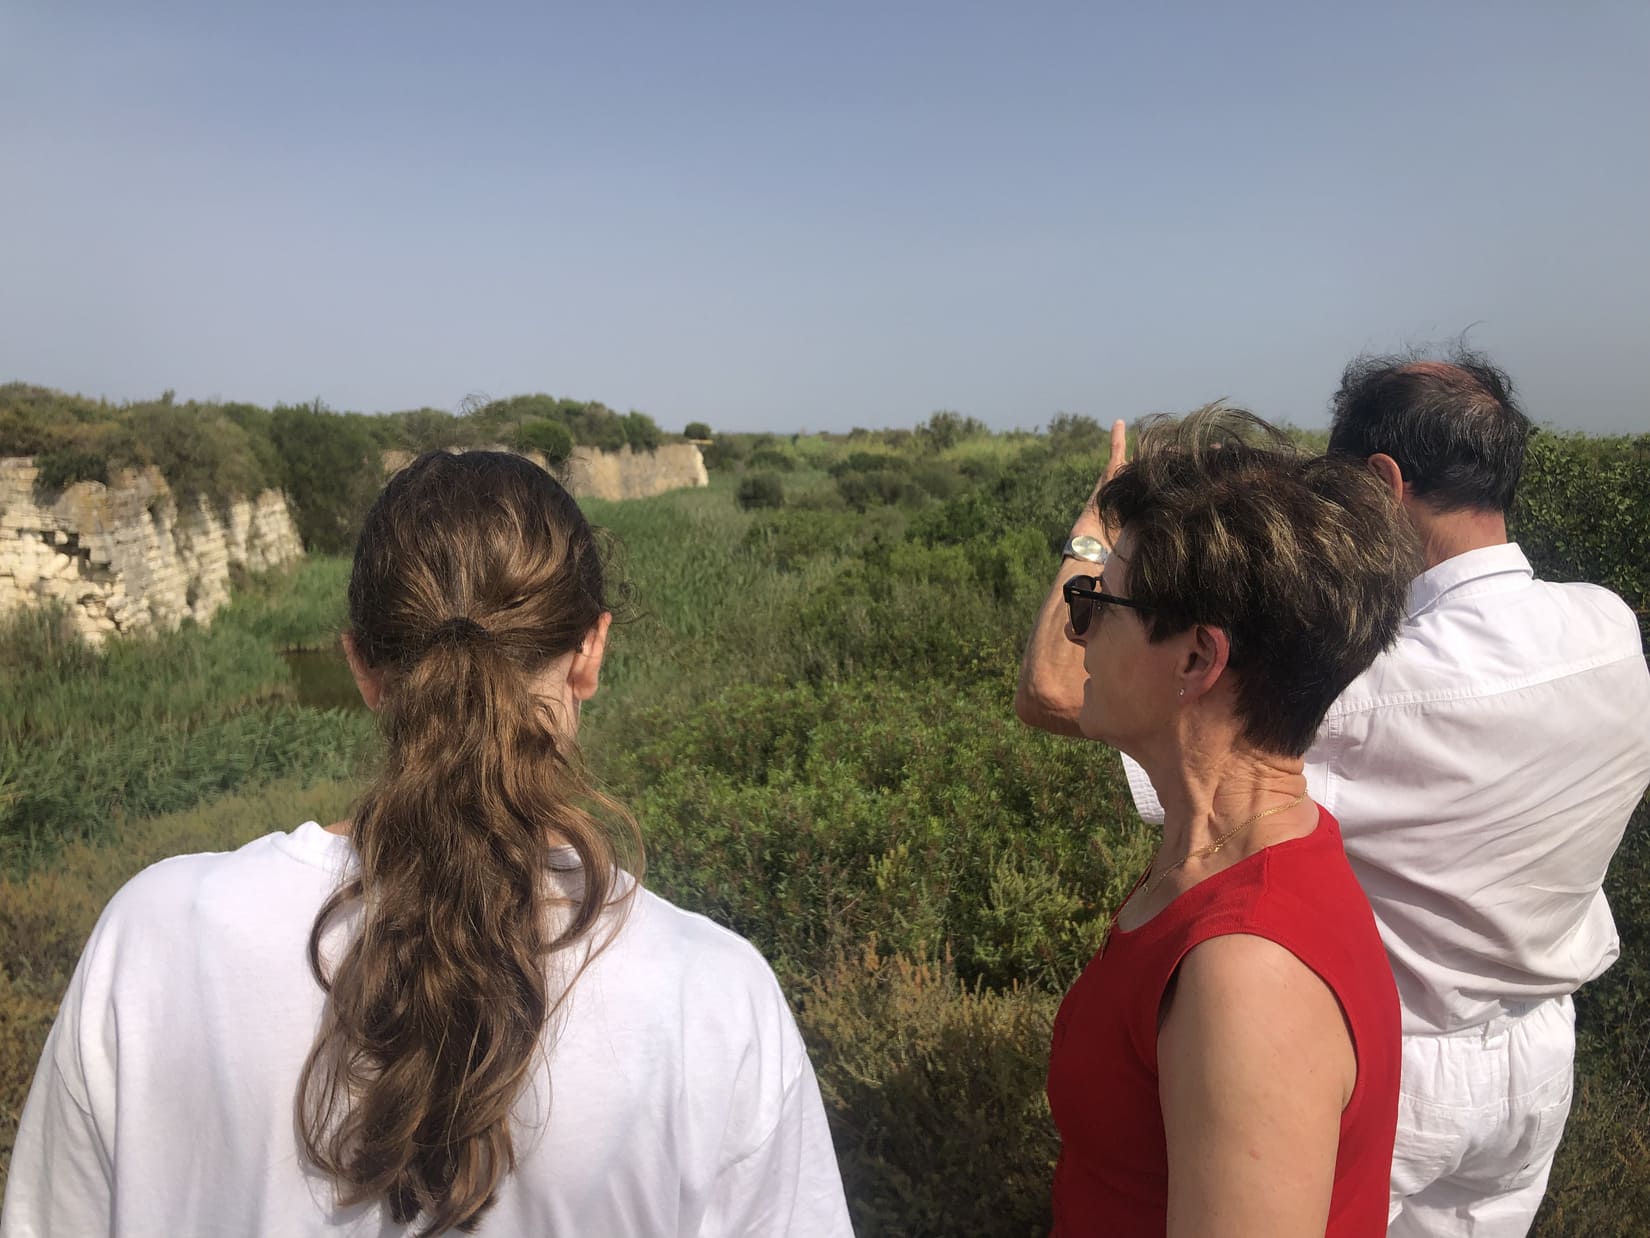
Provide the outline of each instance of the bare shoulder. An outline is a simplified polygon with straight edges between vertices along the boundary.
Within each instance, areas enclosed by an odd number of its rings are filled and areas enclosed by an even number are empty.
[[[1282,1068],[1297,1079],[1307,1071],[1340,1090],[1342,1105],[1349,1098],[1357,1075],[1352,1039],[1340,1002],[1322,978],[1285,947],[1266,938],[1248,934],[1230,934],[1209,939],[1190,950],[1182,961],[1162,1011],[1159,1049],[1160,1059],[1180,1054],[1213,1055],[1239,1073]]]

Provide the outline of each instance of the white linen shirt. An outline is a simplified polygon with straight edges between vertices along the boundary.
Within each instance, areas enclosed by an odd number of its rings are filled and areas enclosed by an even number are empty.
[[[1308,791],[1340,821],[1347,854],[1372,906],[1398,982],[1405,1034],[1452,1032],[1474,1027],[1543,999],[1570,993],[1606,970],[1619,954],[1619,940],[1601,884],[1630,816],[1650,781],[1650,677],[1635,616],[1622,600],[1601,586],[1539,582],[1518,546],[1506,544],[1466,552],[1427,570],[1412,582],[1407,616],[1395,644],[1334,702],[1304,762]],[[1125,770],[1143,819],[1162,821],[1162,806],[1145,772],[1125,755]]]

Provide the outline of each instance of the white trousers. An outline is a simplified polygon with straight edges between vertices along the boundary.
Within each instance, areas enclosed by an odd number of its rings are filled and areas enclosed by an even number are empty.
[[[1542,1199],[1572,1102],[1575,1041],[1573,1002],[1566,996],[1546,1000],[1464,1032],[1404,1037],[1398,1128],[1392,1175],[1388,1238],[1525,1238]]]

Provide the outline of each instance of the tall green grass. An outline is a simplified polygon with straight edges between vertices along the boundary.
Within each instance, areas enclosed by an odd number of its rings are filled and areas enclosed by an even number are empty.
[[[229,604],[214,617],[213,628],[231,628],[259,639],[266,647],[278,650],[311,650],[331,647],[347,624],[347,586],[352,562],[348,556],[311,555],[288,567],[241,579]]]
[[[112,839],[124,820],[181,810],[217,795],[282,777],[346,778],[370,748],[371,720],[353,712],[319,713],[299,705],[278,646],[314,644],[337,630],[332,616],[341,560],[320,561],[256,582],[205,629],[190,622],[176,631],[111,640],[101,652],[88,649],[72,632],[59,611],[22,610],[0,619],[0,647],[6,690],[0,697],[0,870],[18,873],[49,861],[66,841]]]

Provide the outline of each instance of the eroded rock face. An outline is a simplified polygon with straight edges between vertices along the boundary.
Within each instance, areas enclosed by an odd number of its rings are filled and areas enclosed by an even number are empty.
[[[700,447],[690,442],[664,444],[652,451],[632,452],[628,446],[612,453],[589,447],[576,447],[564,465],[552,469],[576,498],[592,497],[607,500],[645,498],[674,489],[707,486],[708,476]],[[409,451],[384,451],[383,462],[387,477],[407,465],[415,458]],[[550,467],[544,456],[534,451],[522,453],[542,467]]]
[[[691,443],[669,443],[647,452],[632,452],[628,447],[612,453],[590,448],[576,447],[563,470],[569,491],[577,497],[591,497],[612,500],[648,497],[674,489],[708,486],[708,476],[699,447]]]
[[[29,457],[0,459],[0,612],[53,599],[63,601],[76,628],[94,645],[110,634],[176,627],[186,616],[205,623],[228,598],[231,565],[259,572],[302,555],[301,542],[282,493],[273,490],[217,508],[202,499],[181,509],[163,478],[153,469],[123,472],[111,485],[81,481],[56,494],[35,488],[37,473]]]
[[[109,485],[81,481],[59,492],[39,491],[32,457],[0,458],[0,613],[56,599],[64,603],[77,630],[94,645],[110,634],[175,628],[186,616],[204,624],[229,599],[231,566],[259,572],[302,556],[302,544],[283,495],[275,489],[219,508],[201,499],[181,506],[157,469],[126,470]],[[679,488],[709,484],[700,449],[691,443],[673,443],[642,453],[577,448],[560,472],[575,496],[620,499],[646,497]],[[385,453],[387,473],[411,461],[405,453]]]

